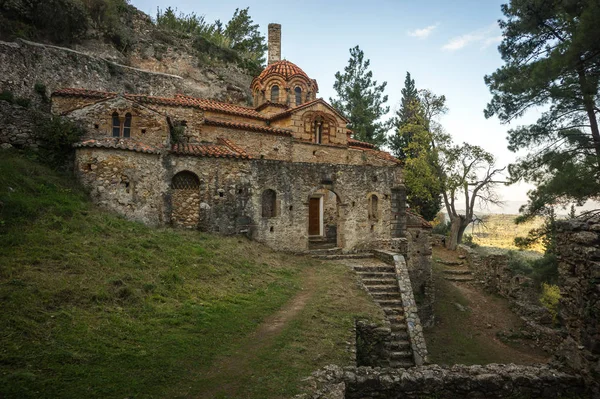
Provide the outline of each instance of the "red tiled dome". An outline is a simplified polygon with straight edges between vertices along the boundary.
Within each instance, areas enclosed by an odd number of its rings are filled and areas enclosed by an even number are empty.
[[[306,73],[299,67],[293,63],[286,60],[282,60],[267,66],[257,78],[257,79],[262,81],[269,76],[275,74],[282,76],[286,80],[287,80],[294,76],[298,75],[308,80],[311,80]]]

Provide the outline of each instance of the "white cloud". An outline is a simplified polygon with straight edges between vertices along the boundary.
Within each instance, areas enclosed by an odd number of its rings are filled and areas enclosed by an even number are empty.
[[[502,37],[499,33],[499,28],[496,23],[495,23],[485,28],[478,30],[450,39],[442,48],[443,50],[450,51],[457,51],[471,44],[477,43],[481,44],[481,48],[484,49],[494,44],[501,42]]]
[[[422,39],[426,38],[431,35],[432,32],[437,28],[438,24],[434,25],[431,25],[421,29],[417,29],[413,31],[408,32],[408,35],[412,37],[416,37],[420,39]]]

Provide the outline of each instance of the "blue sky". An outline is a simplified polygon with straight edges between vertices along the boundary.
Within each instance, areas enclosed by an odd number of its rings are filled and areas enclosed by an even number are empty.
[[[496,155],[499,164],[505,165],[516,157],[506,149],[506,133],[510,126],[501,125],[497,119],[486,120],[482,112],[491,96],[482,78],[503,64],[497,49],[501,36],[497,23],[502,16],[500,7],[506,0],[418,1],[396,0],[348,1],[244,1],[220,0],[211,2],[184,0],[172,0],[168,3],[158,0],[132,0],[132,5],[155,17],[157,5],[164,9],[168,5],[186,13],[193,12],[205,16],[207,21],[219,19],[226,24],[236,8],[250,7],[250,14],[266,37],[268,22],[282,23],[282,57],[296,63],[311,77],[317,79],[320,89],[319,96],[328,99],[335,94],[333,90],[334,74],[346,67],[350,48],[359,45],[371,62],[371,68],[377,81],[386,81],[389,104],[393,112],[399,102],[406,72],[410,71],[419,89],[427,88],[438,94],[446,94],[449,113],[440,121],[458,144],[464,141],[479,145]],[[526,185],[498,188],[504,199],[510,201],[526,201]],[[531,117],[518,122],[532,121]]]

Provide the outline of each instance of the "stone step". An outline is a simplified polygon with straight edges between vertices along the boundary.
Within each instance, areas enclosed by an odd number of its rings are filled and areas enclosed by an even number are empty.
[[[397,333],[406,332],[407,330],[407,324],[403,321],[398,321],[398,322],[391,324],[391,332],[393,333]]]
[[[374,300],[383,308],[387,307],[392,308],[402,308],[402,303],[400,299],[393,300],[389,299],[385,299],[377,300],[378,299]]]
[[[390,347],[391,351],[410,351],[411,347],[410,342],[406,341],[394,341],[396,342],[391,342]]]
[[[371,253],[344,254],[340,253],[334,254],[320,254],[312,255],[312,258],[326,260],[330,260],[351,259],[366,259],[373,258],[373,254]]]
[[[405,320],[404,315],[404,311],[402,307],[384,307],[382,309],[388,318],[392,321],[391,319],[393,319],[398,322],[404,321]]]
[[[390,361],[390,367],[393,368],[409,368],[414,367],[414,361],[408,361],[405,360],[401,361]]]
[[[357,271],[357,272],[361,278],[366,279],[382,278],[387,279],[396,279],[396,274],[394,273],[382,272],[365,272]]]
[[[467,269],[446,269],[442,272],[445,274],[452,275],[470,275],[472,274],[471,270]]]
[[[393,266],[387,265],[383,264],[385,265],[367,266],[354,266],[354,270],[358,272],[378,272],[395,273],[395,267]]]
[[[334,255],[341,254],[342,248],[336,247],[334,246],[330,248],[321,248],[309,249],[307,252],[308,254],[313,256],[324,255]]]
[[[445,276],[444,279],[449,281],[458,282],[467,282],[472,281],[475,279],[471,276],[473,275],[467,275],[463,276]]]
[[[392,331],[392,333],[390,336],[390,339],[394,342],[408,342],[409,338],[408,333],[406,330],[402,331],[401,330]]]
[[[394,284],[376,285],[369,285],[365,284],[368,288],[371,293],[395,292],[398,292],[398,288],[397,284],[393,283]]]
[[[441,264],[449,266],[458,266],[463,264],[463,262],[461,261],[446,261],[439,259],[435,259],[435,261],[439,264]]]
[[[372,286],[388,285],[392,285],[393,284],[396,288],[397,286],[397,281],[394,275],[393,277],[381,278],[361,278],[364,285],[369,288]]]
[[[398,290],[394,292],[371,292],[372,297],[376,300],[396,300],[400,301],[401,297],[399,292]]]
[[[408,359],[413,360],[413,356],[411,350],[406,350],[408,351],[395,351],[390,353],[390,358],[394,360]]]

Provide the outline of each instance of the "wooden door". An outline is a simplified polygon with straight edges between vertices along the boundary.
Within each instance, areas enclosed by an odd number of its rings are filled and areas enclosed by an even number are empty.
[[[320,216],[321,212],[320,211],[320,202],[321,202],[320,198],[309,198],[309,236],[320,236],[320,221],[321,223]]]

